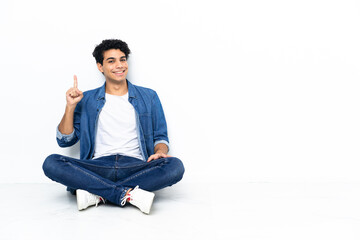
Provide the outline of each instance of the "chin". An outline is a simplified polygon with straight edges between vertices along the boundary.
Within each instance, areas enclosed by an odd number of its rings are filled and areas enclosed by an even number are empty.
[[[125,79],[110,79],[111,82],[117,83],[121,83],[125,81],[126,81],[126,77]]]

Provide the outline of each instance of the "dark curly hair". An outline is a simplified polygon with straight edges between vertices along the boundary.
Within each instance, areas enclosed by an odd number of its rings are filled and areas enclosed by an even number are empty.
[[[97,63],[103,64],[104,57],[103,56],[104,52],[111,49],[118,49],[124,53],[127,59],[128,59],[128,57],[131,52],[126,42],[123,41],[118,39],[106,39],[108,40],[103,40],[100,44],[96,46],[92,54],[96,60]]]

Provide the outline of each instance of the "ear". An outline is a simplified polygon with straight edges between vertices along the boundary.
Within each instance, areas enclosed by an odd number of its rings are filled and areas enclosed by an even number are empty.
[[[98,70],[103,73],[103,68],[102,64],[98,63],[97,64]]]

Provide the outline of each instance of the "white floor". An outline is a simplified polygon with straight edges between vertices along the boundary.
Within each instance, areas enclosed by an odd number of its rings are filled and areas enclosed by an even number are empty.
[[[221,184],[203,183],[191,183],[184,181],[172,187],[156,192],[156,198],[150,215],[142,214],[137,208],[130,206],[123,208],[108,204],[90,208],[81,212],[77,211],[75,197],[67,193],[61,185],[55,183],[43,184],[0,184],[0,189],[2,196],[0,202],[1,209],[0,218],[0,239],[61,239],[65,240],[76,239],[147,239],[165,239],[170,240],[179,239],[183,240],[192,239],[284,239],[288,240],[331,239],[360,239],[360,184],[350,183],[300,183],[296,184],[276,183],[225,183]]]

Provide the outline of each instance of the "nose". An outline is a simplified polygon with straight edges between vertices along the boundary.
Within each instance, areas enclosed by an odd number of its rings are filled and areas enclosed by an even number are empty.
[[[116,68],[122,68],[123,67],[123,63],[121,61],[117,61]]]

